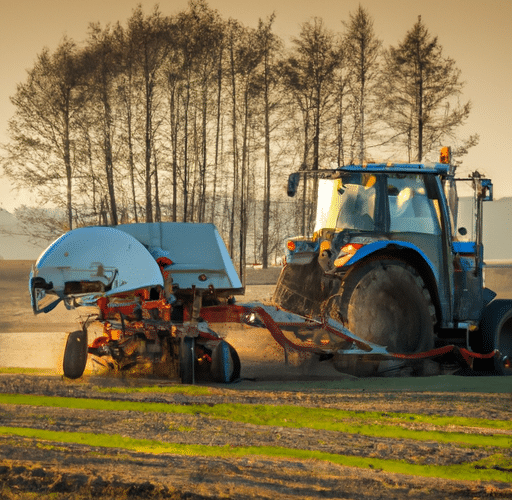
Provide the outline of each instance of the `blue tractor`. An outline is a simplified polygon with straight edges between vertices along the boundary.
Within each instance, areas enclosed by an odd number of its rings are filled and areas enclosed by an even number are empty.
[[[486,373],[510,373],[510,359],[512,355],[512,301],[497,299],[494,292],[484,287],[482,202],[492,200],[492,182],[476,172],[464,179],[455,177],[455,169],[450,163],[448,148],[443,148],[439,163],[401,163],[350,165],[330,170],[302,171],[291,174],[288,183],[288,196],[294,196],[301,178],[311,176],[317,179],[319,195],[315,230],[312,238],[297,237],[287,240],[284,265],[272,301],[281,308],[306,317],[330,317],[341,323],[358,338],[387,348],[390,352],[406,355],[404,360],[384,361],[363,356],[347,356],[350,345],[333,353],[335,368],[360,377],[404,369],[420,372],[427,369],[424,355],[414,360],[416,353],[435,352],[438,367],[450,365],[450,358],[442,358],[443,346],[454,345],[478,353],[497,353],[494,357],[473,359],[472,369]],[[461,182],[472,187],[474,198],[473,228],[459,227],[457,187]]]

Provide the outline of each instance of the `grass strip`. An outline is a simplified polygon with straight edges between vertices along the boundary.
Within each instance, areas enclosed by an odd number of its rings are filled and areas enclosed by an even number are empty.
[[[499,453],[481,461],[451,465],[428,465],[410,464],[403,460],[394,460],[340,455],[314,450],[304,450],[270,446],[255,446],[245,447],[223,446],[189,445],[123,437],[119,435],[67,432],[15,427],[0,427],[0,435],[22,437],[69,444],[77,444],[95,447],[123,449],[141,453],[230,458],[236,458],[250,456],[262,456],[283,459],[306,460],[321,460],[344,466],[378,470],[390,473],[397,473],[417,476],[442,478],[451,480],[512,482],[512,461]]]
[[[180,394],[194,396],[207,395],[211,395],[212,391],[209,387],[193,385],[171,385],[169,386],[155,386],[133,387],[100,387],[96,386],[94,389],[99,393],[118,394],[149,393],[163,393]]]
[[[7,367],[0,367],[0,374],[21,374],[32,375],[36,374],[37,375],[41,375],[50,373],[55,374],[54,370],[39,368],[29,368]]]
[[[335,409],[307,408],[296,406],[250,405],[245,404],[189,405],[181,405],[162,403],[150,403],[127,401],[114,401],[99,399],[88,399],[46,396],[37,396],[17,394],[0,394],[0,403],[6,404],[93,410],[150,412],[188,414],[257,425],[325,430],[376,437],[398,439],[410,439],[420,441],[434,441],[448,443],[456,443],[478,447],[497,447],[508,448],[512,447],[512,436],[500,434],[489,435],[467,432],[452,432],[444,430],[426,430],[410,429],[397,425],[395,421],[386,421],[390,413],[350,412]],[[509,425],[509,422],[478,419],[479,427],[495,429],[500,427],[497,424]],[[451,425],[460,425],[460,418],[441,417],[443,422],[451,422]],[[370,415],[375,419],[371,422],[364,421]],[[473,425],[477,419],[469,419]]]
[[[360,422],[372,423],[377,420],[391,424],[404,422],[427,423],[431,425],[442,427],[452,426],[471,427],[480,427],[491,429],[512,430],[512,421],[496,420],[462,417],[457,417],[437,415],[427,415],[406,413],[384,412],[350,411],[334,409],[306,408],[301,407],[300,413],[315,411],[316,412],[336,412],[345,416],[346,419],[356,419]],[[129,393],[166,393],[190,395],[212,395],[211,388],[200,386],[181,386],[177,385],[168,387],[155,386],[122,388],[94,388],[101,393]],[[272,405],[273,408],[285,407],[285,412],[289,413],[291,409],[297,410],[297,406],[293,405]],[[258,405],[237,405],[231,404],[230,408],[236,406],[242,407],[242,412],[249,408],[255,407]],[[223,406],[218,404],[217,407]]]
[[[427,377],[372,377],[355,379],[327,380],[320,381],[312,380],[298,380],[279,381],[279,391],[307,392],[312,391],[320,393],[361,393],[402,393],[407,392],[416,393],[420,392],[427,393],[452,393],[460,396],[461,393],[510,394],[512,390],[512,377],[502,376],[473,376],[440,375]],[[275,382],[262,381],[243,381],[236,385],[238,390],[242,389],[275,391]]]

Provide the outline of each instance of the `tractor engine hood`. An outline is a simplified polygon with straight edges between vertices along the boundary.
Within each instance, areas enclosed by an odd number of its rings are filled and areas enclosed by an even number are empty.
[[[30,275],[29,286],[34,314],[51,312],[62,299],[69,310],[79,305],[94,305],[99,297],[122,293],[148,287],[163,286],[163,278],[159,266],[148,250],[137,239],[123,231],[108,227],[83,227],[68,232],[51,244],[39,257]]]

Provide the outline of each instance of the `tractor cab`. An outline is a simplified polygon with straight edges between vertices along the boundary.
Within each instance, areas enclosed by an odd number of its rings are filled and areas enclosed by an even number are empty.
[[[285,309],[314,317],[320,315],[329,308],[329,303],[349,288],[346,283],[379,260],[385,267],[389,261],[404,267],[421,282],[429,299],[435,332],[445,331],[451,338],[457,330],[465,337],[468,328],[478,324],[484,307],[495,295],[483,287],[482,202],[492,199],[492,183],[475,172],[470,178],[456,180],[454,169],[449,163],[449,154],[445,154],[439,163],[401,163],[350,165],[331,170],[302,171],[290,176],[287,194],[294,195],[301,175],[318,177],[318,201],[313,238],[298,237],[288,240],[285,257],[288,269],[283,271],[274,295],[274,302]],[[475,215],[470,239],[466,228],[458,228],[458,203],[457,188],[459,181],[470,182],[475,196]],[[345,324],[349,323],[348,317],[342,318]]]

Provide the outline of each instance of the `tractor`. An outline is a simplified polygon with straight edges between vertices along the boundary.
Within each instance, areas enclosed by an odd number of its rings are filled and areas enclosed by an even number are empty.
[[[496,294],[484,286],[483,221],[483,202],[492,200],[492,182],[476,172],[465,178],[456,178],[454,166],[450,164],[450,149],[443,148],[438,163],[371,163],[324,170],[302,170],[289,175],[288,196],[295,196],[301,178],[314,177],[318,185],[318,203],[313,238],[295,237],[286,240],[285,262],[273,296],[274,303],[282,309],[307,317],[329,317],[339,322],[356,337],[369,343],[383,346],[397,355],[392,361],[364,355],[349,356],[351,339],[331,354],[337,370],[360,376],[377,375],[406,368],[412,373],[426,370],[425,357],[419,353],[436,352],[436,361],[450,363],[442,354],[447,346],[461,347],[465,352],[490,353],[499,351],[499,355],[470,360],[471,368],[482,373],[510,373],[510,359],[512,355],[512,300],[496,299]],[[473,228],[462,227],[458,215],[458,187],[462,183],[472,186],[474,201]]]

